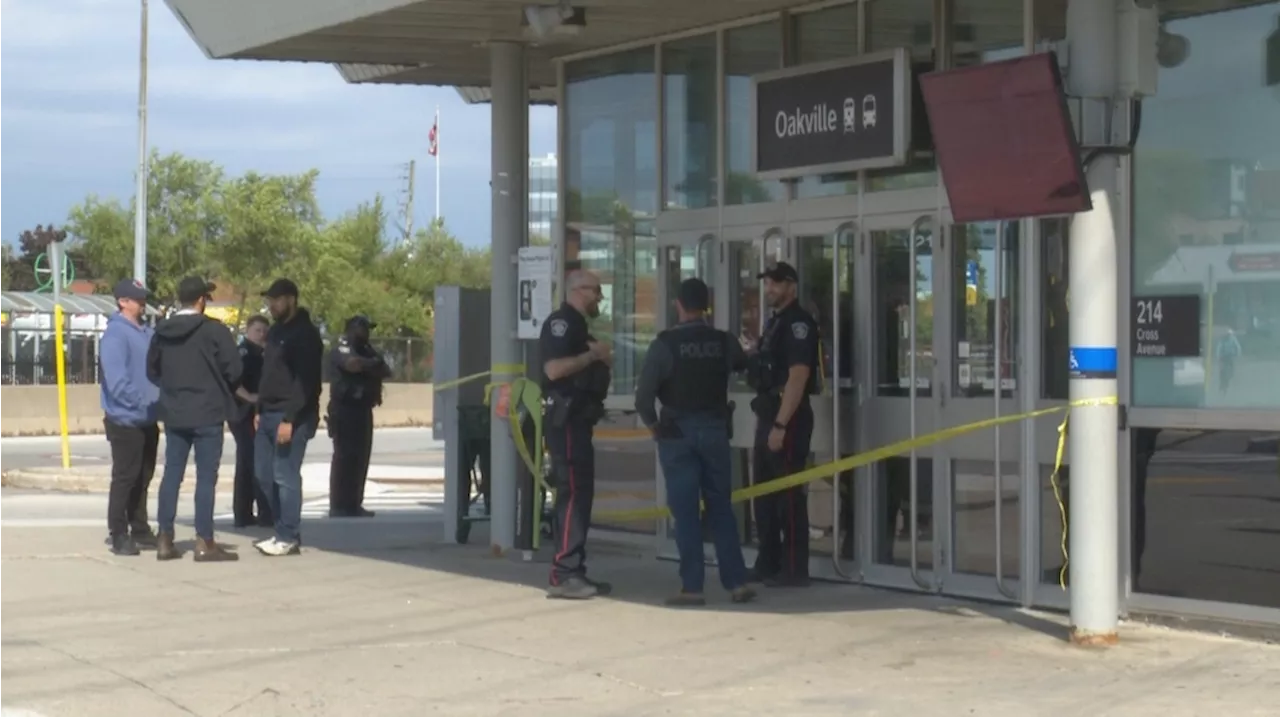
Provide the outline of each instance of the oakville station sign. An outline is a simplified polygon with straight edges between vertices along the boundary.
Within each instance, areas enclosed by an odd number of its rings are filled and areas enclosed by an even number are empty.
[[[908,159],[912,124],[911,89],[912,76],[907,49],[900,48],[845,60],[795,67],[753,76],[753,167],[758,179],[781,179],[905,165]]]

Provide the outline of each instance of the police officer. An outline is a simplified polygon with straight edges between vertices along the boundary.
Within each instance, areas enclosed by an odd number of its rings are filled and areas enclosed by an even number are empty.
[[[254,421],[263,363],[263,353],[270,322],[264,315],[252,315],[247,321],[239,349],[243,370],[241,382],[235,393],[237,414],[230,426],[236,446],[233,504],[234,525],[239,528],[255,525],[266,527],[275,525],[269,502],[255,474],[255,442]],[[256,519],[254,512],[255,502],[257,507]]]
[[[797,300],[798,273],[790,264],[779,262],[758,276],[763,279],[766,300],[774,312],[750,357],[747,378],[757,394],[751,405],[758,419],[754,447],[754,475],[757,483],[790,475],[804,469],[809,454],[814,420],[809,395],[817,389],[818,325]],[[759,549],[752,578],[771,586],[808,586],[809,530],[806,489],[802,485],[756,498],[755,504]]]
[[[370,330],[377,326],[365,316],[357,315],[347,321],[345,331],[331,351],[330,361],[333,371],[330,388],[328,410],[328,429],[334,445],[330,476],[330,517],[372,517],[375,513],[362,507],[373,436],[373,408],[382,402],[383,381],[390,376],[390,369],[382,357],[369,343]]]
[[[608,390],[612,355],[610,347],[595,340],[588,331],[587,319],[598,317],[602,291],[598,278],[586,271],[576,270],[567,275],[564,304],[548,316],[542,327],[538,348],[543,373],[542,388],[547,402],[544,429],[551,458],[556,491],[555,512],[555,548],[548,595],[553,598],[586,599],[611,592],[610,584],[587,579],[585,542],[591,518],[595,479],[594,468],[593,427],[604,415],[603,402]]]
[[[732,415],[728,400],[728,383],[731,371],[745,369],[746,357],[737,340],[726,332],[712,328],[704,319],[710,300],[707,284],[693,277],[681,283],[676,304],[679,324],[660,333],[648,349],[636,393],[636,410],[655,439],[666,485],[667,501],[674,519],[680,562],[681,591],[666,601],[671,606],[699,606],[705,604],[703,536],[699,502],[704,500],[715,547],[721,583],[734,602],[747,602],[756,596],[746,584],[747,576],[730,501],[732,488],[730,434]],[[661,419],[654,410],[655,397],[662,402]]]

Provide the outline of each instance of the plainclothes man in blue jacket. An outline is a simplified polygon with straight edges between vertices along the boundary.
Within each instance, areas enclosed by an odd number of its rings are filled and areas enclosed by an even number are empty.
[[[156,408],[159,390],[147,377],[146,359],[153,332],[142,320],[149,292],[139,281],[127,279],[119,282],[113,289],[119,312],[111,315],[100,343],[99,354],[101,380],[100,400],[104,415],[105,432],[111,448],[112,468],[107,519],[111,552],[117,555],[137,556],[140,546],[155,548],[157,539],[149,527],[147,512],[148,489],[156,467],[158,439]]]

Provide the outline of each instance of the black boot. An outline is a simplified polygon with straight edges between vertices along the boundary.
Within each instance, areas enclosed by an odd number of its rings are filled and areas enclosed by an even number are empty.
[[[140,554],[140,550],[131,536],[127,535],[114,535],[110,537],[111,543],[110,552],[115,555],[120,556],[136,556]]]

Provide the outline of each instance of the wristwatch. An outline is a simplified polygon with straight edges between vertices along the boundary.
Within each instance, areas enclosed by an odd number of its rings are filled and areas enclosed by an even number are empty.
[[[785,431],[787,427],[785,424],[775,421],[772,426],[776,429]]]

